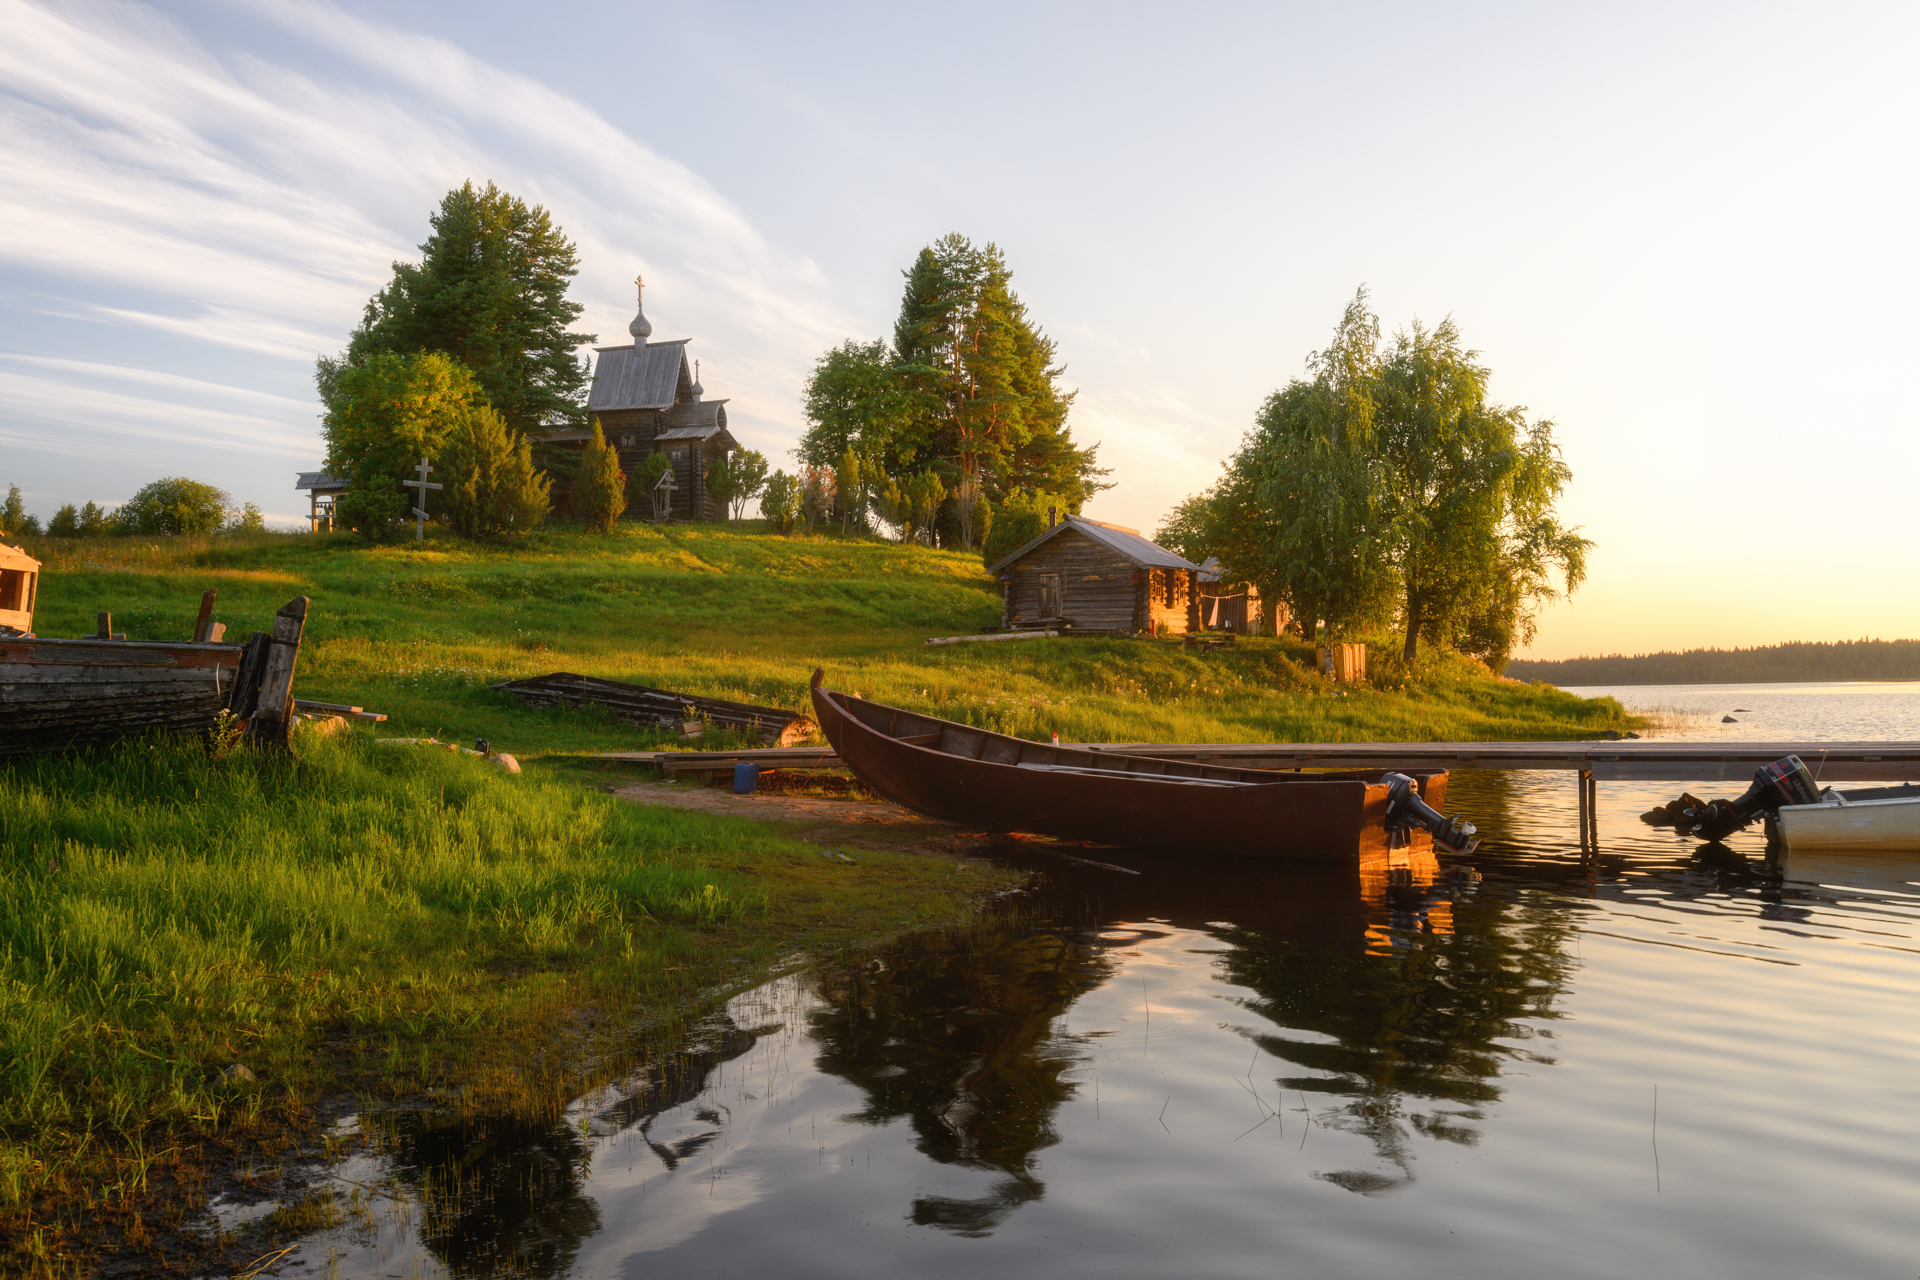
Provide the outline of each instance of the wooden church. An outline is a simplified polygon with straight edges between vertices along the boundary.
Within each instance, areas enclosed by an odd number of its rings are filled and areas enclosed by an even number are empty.
[[[617,450],[622,471],[633,477],[649,453],[663,452],[671,463],[670,479],[662,487],[667,518],[683,520],[715,520],[726,515],[703,482],[713,463],[740,446],[727,430],[726,400],[707,400],[698,375],[698,363],[687,356],[688,339],[653,341],[651,325],[640,302],[644,285],[636,278],[637,312],[629,326],[630,344],[598,348],[587,408],[588,417],[599,421],[606,441]],[[565,428],[548,431],[541,439],[547,444],[580,448],[591,437],[591,429]],[[649,512],[646,495],[631,492],[628,516],[645,517]],[[556,485],[556,507],[561,496]]]

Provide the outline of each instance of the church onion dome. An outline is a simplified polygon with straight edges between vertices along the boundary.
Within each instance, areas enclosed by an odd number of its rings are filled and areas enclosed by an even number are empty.
[[[698,402],[705,393],[699,377],[699,366],[700,362],[696,360],[695,378],[690,389],[691,400]]]

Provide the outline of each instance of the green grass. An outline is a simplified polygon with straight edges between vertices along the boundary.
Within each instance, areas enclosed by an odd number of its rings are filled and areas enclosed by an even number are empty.
[[[1425,652],[1413,672],[1402,669],[1390,636],[1371,645],[1373,684],[1342,692],[1313,673],[1311,647],[1293,638],[1263,638],[1205,655],[1162,641],[1080,639],[924,648],[926,637],[969,633],[997,623],[1001,603],[977,556],[861,539],[778,537],[749,526],[624,524],[604,538],[559,525],[515,546],[479,547],[446,536],[371,548],[352,535],[268,535],[250,539],[36,541],[34,553],[45,557],[37,628],[43,636],[90,633],[102,608],[133,638],[185,637],[204,588],[217,587],[230,639],[267,626],[274,610],[295,593],[314,599],[297,685],[301,696],[388,712],[387,734],[484,737],[518,755],[665,746],[669,735],[632,729],[600,713],[526,709],[488,684],[558,669],[805,711],[807,678],[818,664],[835,684],[893,703],[1026,736],[1096,741],[1453,740],[1586,737],[1630,725],[1619,704],[1491,678],[1482,666],[1447,652]]]
[[[548,1110],[634,1047],[635,1028],[753,976],[795,951],[964,918],[988,877],[958,874],[950,860],[866,852],[855,867],[829,860],[766,823],[623,803],[564,776],[509,776],[469,755],[375,744],[369,737],[302,735],[297,754],[238,751],[218,759],[193,739],[134,742],[106,752],[13,759],[0,770],[0,1270],[38,1268],[145,1230],[137,1217],[154,1176],[188,1182],[213,1149],[272,1151],[300,1126],[307,1103],[344,1088],[378,1098],[440,1093],[468,1110]],[[222,1078],[232,1063],[254,1072],[251,1084]]]

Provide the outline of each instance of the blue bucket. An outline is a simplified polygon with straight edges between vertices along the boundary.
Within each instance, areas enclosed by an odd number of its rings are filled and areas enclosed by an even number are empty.
[[[734,790],[736,794],[744,795],[752,793],[757,789],[759,765],[747,762],[737,762],[734,771]]]

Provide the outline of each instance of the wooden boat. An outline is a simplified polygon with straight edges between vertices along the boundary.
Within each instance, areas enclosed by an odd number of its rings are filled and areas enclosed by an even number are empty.
[[[1773,816],[1780,837],[1790,853],[1833,850],[1920,851],[1920,785],[1908,784],[1902,786],[1825,791],[1821,804],[1781,805]]]
[[[202,731],[213,728],[223,710],[248,723],[249,738],[283,740],[291,709],[291,681],[307,607],[307,597],[298,597],[277,613],[272,634],[259,632],[245,645],[205,640],[181,643],[130,641],[115,637],[106,623],[102,635],[72,639],[0,637],[0,756],[94,745],[140,731]],[[209,591],[196,634],[214,634]]]
[[[811,684],[816,719],[841,760],[873,791],[915,812],[969,826],[1173,852],[1229,853],[1302,860],[1332,860],[1387,853],[1394,844],[1431,850],[1433,837],[1418,828],[1396,840],[1388,834],[1389,776],[1376,771],[1309,773],[1232,768],[1036,743],[892,707],[827,689],[818,670]],[[1443,804],[1447,773],[1409,773],[1425,803],[1437,811]]]

